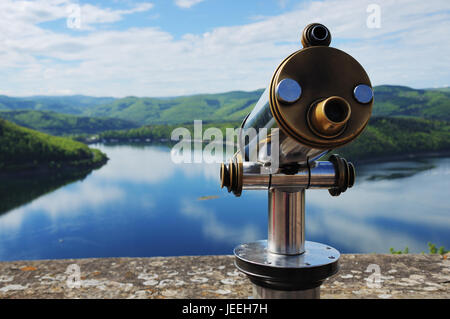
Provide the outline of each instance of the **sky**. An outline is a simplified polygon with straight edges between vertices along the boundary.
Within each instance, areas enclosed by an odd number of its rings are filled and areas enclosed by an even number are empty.
[[[266,87],[277,65],[289,54],[301,48],[300,37],[303,27],[312,22],[324,23],[330,30],[333,38],[331,45],[352,55],[364,66],[374,85],[391,84],[422,88],[442,87],[450,85],[450,0],[321,0],[240,0],[38,0],[32,1],[0,0],[0,94],[14,96],[47,95],[133,96],[173,96],[241,90],[248,91]]]

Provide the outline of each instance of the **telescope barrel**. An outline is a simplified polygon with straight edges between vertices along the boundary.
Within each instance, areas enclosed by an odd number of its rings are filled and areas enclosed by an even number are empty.
[[[352,187],[354,183],[356,174],[353,164],[336,155],[332,155],[329,161],[320,161],[314,162],[312,166],[289,174],[280,173],[274,174],[260,173],[264,168],[260,163],[248,162],[241,163],[240,165],[235,162],[231,161],[227,164],[222,164],[221,175],[222,187],[227,187],[228,191],[238,195],[244,190],[268,190],[273,188],[277,188],[289,191],[297,191],[303,189],[329,189],[331,194],[336,196],[334,191],[337,190],[339,194],[347,189]]]
[[[273,188],[294,189],[308,188],[319,189],[328,189],[337,186],[337,179],[338,175],[333,164],[328,161],[318,161],[315,167],[300,171],[298,173],[291,175],[281,174],[261,174],[255,170],[259,165],[250,162],[249,165],[244,165],[243,176],[243,190],[257,190]]]

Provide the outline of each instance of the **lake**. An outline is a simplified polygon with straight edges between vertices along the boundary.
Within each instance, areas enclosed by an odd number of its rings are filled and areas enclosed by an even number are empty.
[[[148,145],[93,145],[106,153],[110,159],[109,163],[80,180],[39,192],[40,183],[30,184],[21,198],[33,193],[36,188],[38,196],[0,214],[0,260],[14,260],[101,257],[136,257],[190,255],[230,254],[237,244],[267,238],[267,193],[263,191],[245,191],[239,199],[219,188],[219,164],[175,164],[171,160],[169,147]],[[343,253],[389,253],[389,248],[403,249],[407,246],[412,253],[428,252],[427,242],[450,248],[450,157],[357,165],[357,181],[355,187],[338,197],[331,197],[326,190],[306,190],[306,239],[332,245]]]

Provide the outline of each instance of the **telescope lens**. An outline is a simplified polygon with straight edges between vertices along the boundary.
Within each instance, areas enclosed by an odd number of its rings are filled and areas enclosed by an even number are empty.
[[[327,30],[324,26],[320,25],[317,25],[312,28],[311,34],[314,40],[320,41],[325,39],[328,35],[328,31]]]
[[[325,104],[324,109],[326,115],[328,119],[332,121],[332,122],[339,123],[343,121],[347,118],[348,114],[348,110],[349,110],[346,104],[341,100],[330,100],[329,102]]]
[[[310,118],[311,123],[310,128],[317,134],[322,137],[331,138],[340,134],[348,121],[350,117],[351,111],[350,106],[346,100],[337,96],[333,96],[324,100],[313,106]]]
[[[228,167],[228,165],[223,163],[221,165],[220,174],[221,184],[221,188],[226,187],[229,189],[231,185],[230,181],[230,177]]]
[[[307,26],[302,33],[302,37],[301,41],[304,47],[315,46],[329,46],[331,41],[331,35],[328,29],[323,25],[318,23],[314,23]]]

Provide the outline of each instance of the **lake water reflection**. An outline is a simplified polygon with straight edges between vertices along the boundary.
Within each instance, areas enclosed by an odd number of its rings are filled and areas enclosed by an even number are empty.
[[[134,256],[151,256],[231,254],[234,246],[240,243],[266,238],[267,226],[267,194],[262,191],[247,191],[239,199],[219,188],[218,164],[174,164],[170,158],[170,148],[162,146],[115,146],[95,145],[110,156],[109,163],[80,181],[69,184],[10,211],[0,215],[0,260]],[[329,244],[346,253],[388,253],[391,246],[400,249],[408,247],[411,252],[427,251],[427,242],[450,247],[450,200],[449,195],[450,157],[359,166],[356,186],[339,197],[331,197],[326,190],[307,191],[306,210],[306,239]]]

